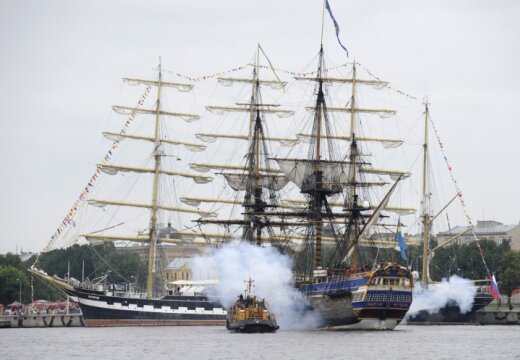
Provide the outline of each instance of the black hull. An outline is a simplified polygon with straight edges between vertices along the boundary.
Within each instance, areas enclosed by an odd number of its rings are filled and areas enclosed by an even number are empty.
[[[78,298],[86,326],[164,326],[187,325],[225,325],[226,313],[220,304],[209,300],[203,296],[170,296],[159,299],[149,299],[113,296],[91,291],[80,291],[72,295]]]
[[[243,333],[272,333],[277,331],[280,327],[274,322],[269,320],[265,320],[261,321],[252,319],[250,320],[246,320],[233,322],[226,325],[228,330]]]
[[[458,305],[450,302],[436,313],[430,313],[426,310],[422,310],[414,316],[407,318],[407,322],[411,324],[450,324],[477,323],[474,313],[483,308],[493,301],[493,297],[488,294],[479,294],[475,296],[472,308],[469,312],[462,313]]]

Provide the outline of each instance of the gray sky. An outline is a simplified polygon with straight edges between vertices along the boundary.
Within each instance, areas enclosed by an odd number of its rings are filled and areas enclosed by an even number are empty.
[[[249,61],[258,41],[265,48],[277,67],[298,71],[306,67],[318,50],[322,0],[247,0],[193,1],[160,0],[138,1],[12,1],[0,0],[0,152],[3,168],[0,184],[0,253],[14,251],[16,245],[35,252],[42,249],[94,171],[94,166],[106,149],[100,147],[100,132],[106,129],[112,105],[119,102],[122,76],[149,76],[161,55],[165,67],[192,76],[209,74],[242,65]],[[520,198],[520,171],[518,167],[520,123],[517,119],[520,112],[520,40],[520,3],[516,1],[411,1],[349,1],[329,0],[341,30],[341,38],[356,59],[397,88],[419,97],[428,94],[433,118],[439,130],[471,214],[475,219],[484,217],[511,224],[520,222],[517,203]],[[335,39],[331,21],[326,24],[325,46],[337,65],[346,61]]]

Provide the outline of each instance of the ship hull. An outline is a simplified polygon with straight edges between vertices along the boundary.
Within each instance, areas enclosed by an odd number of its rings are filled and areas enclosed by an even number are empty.
[[[333,330],[392,330],[399,324],[404,317],[410,305],[411,299],[411,295],[407,292],[397,292],[393,290],[380,290],[374,291],[369,289],[365,292],[369,294],[376,292],[386,299],[388,295],[393,296],[397,294],[404,294],[402,296],[407,296],[410,302],[404,301],[403,303],[393,302],[390,297],[389,301],[375,302],[369,302],[367,301],[354,303],[352,297],[345,297],[340,299],[327,297],[327,296],[311,298],[310,302],[313,309],[318,312],[322,322],[321,327]]]
[[[250,319],[246,320],[230,322],[227,326],[227,330],[243,333],[270,333],[275,332],[280,328],[275,323],[269,320],[261,320]]]
[[[341,330],[391,330],[397,326],[405,316],[411,304],[412,298],[412,283],[409,271],[393,264],[386,267],[362,273],[358,273],[340,277],[334,276],[318,279],[316,283],[301,286],[300,291],[307,295],[312,309],[319,314],[322,328]]]
[[[85,325],[91,327],[124,326],[161,326],[194,325],[224,325],[226,320],[226,311],[217,303],[209,300],[202,296],[174,296],[157,299],[147,299],[106,295],[98,292],[78,291],[75,295],[78,299],[83,315]]]
[[[401,319],[383,319],[376,318],[372,319],[363,319],[358,322],[348,325],[342,325],[328,328],[331,330],[374,330],[379,331],[388,330],[392,330],[400,323]]]
[[[436,324],[453,324],[476,323],[475,312],[483,308],[493,301],[492,295],[488,294],[477,294],[474,299],[473,305],[470,311],[463,313],[458,305],[455,303],[450,302],[436,312],[430,312],[426,310],[421,310],[415,315],[407,318],[407,322],[411,324],[435,325]]]

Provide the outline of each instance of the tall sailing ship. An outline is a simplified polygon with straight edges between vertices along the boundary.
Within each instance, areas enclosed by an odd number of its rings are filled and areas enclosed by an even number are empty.
[[[357,63],[353,62],[350,77],[333,77],[328,75],[322,43],[318,55],[317,70],[295,79],[313,86],[312,106],[298,108],[301,119],[291,122],[304,131],[284,131],[285,135],[271,136],[267,125],[273,115],[282,118],[293,116],[294,111],[263,101],[261,87],[286,90],[286,83],[277,78],[269,80],[260,79],[259,49],[251,76],[242,78],[220,77],[219,82],[225,85],[237,83],[250,87],[249,101],[243,101],[231,106],[206,106],[208,111],[219,114],[232,113],[246,114],[246,132],[242,134],[206,132],[197,133],[197,139],[210,143],[222,139],[248,143],[241,164],[193,162],[189,165],[197,174],[164,169],[163,160],[169,157],[163,148],[168,145],[183,145],[194,151],[203,150],[206,146],[165,138],[162,133],[161,118],[168,117],[196,120],[199,116],[186,113],[164,111],[161,102],[161,90],[167,86],[189,91],[192,85],[163,81],[160,66],[157,80],[127,79],[131,84],[141,84],[157,88],[157,98],[154,109],[118,106],[113,109],[123,113],[142,113],[155,116],[154,136],[143,136],[124,133],[109,133],[105,135],[120,141],[124,139],[145,141],[154,145],[151,168],[103,163],[98,165],[98,170],[111,174],[122,173],[152,174],[152,201],[148,203],[90,199],[92,205],[150,209],[149,226],[138,235],[109,234],[103,231],[92,231],[81,235],[90,241],[111,241],[144,242],[149,248],[146,293],[138,294],[101,281],[77,284],[67,290],[78,298],[88,326],[128,325],[220,324],[225,322],[226,312],[216,299],[208,299],[202,291],[205,284],[199,283],[199,293],[178,293],[173,289],[166,295],[159,274],[157,247],[162,243],[184,244],[191,241],[215,247],[235,237],[260,246],[273,246],[293,258],[295,287],[309,300],[309,310],[319,314],[322,327],[341,329],[394,329],[404,317],[412,301],[413,278],[409,269],[399,264],[396,255],[397,240],[382,240],[377,238],[378,228],[395,228],[389,234],[398,234],[398,219],[388,213],[405,214],[415,209],[388,205],[400,182],[410,175],[407,171],[382,169],[372,166],[371,155],[366,152],[365,144],[382,144],[386,149],[402,145],[402,140],[365,136],[361,125],[366,116],[378,115],[383,118],[395,115],[396,111],[358,106],[358,87],[384,88],[389,84],[378,79],[364,79],[357,76]],[[214,210],[204,211],[167,204],[160,199],[160,180],[165,177],[191,179],[199,184],[209,183],[213,178],[204,173],[214,170],[235,194],[232,198],[219,196],[213,198],[183,194],[179,199],[186,204],[197,207],[202,204],[221,207],[229,205],[235,208],[226,218],[218,217]],[[161,228],[157,215],[163,212],[195,214],[197,231]],[[347,106],[329,105],[329,88],[338,85],[351,85]],[[223,152],[222,148],[207,151],[213,159]],[[178,191],[168,193],[166,198],[177,198]],[[280,145],[272,152],[272,144]],[[180,222],[179,229],[188,224]]]
[[[110,163],[110,156],[97,166],[97,174],[119,175],[123,182],[130,182],[131,189],[117,185],[114,192],[117,196],[123,191],[130,196],[140,193],[134,189],[137,179],[128,179],[129,174],[151,178],[152,190],[148,202],[111,200],[89,197],[88,205],[105,208],[110,206],[116,208],[144,209],[148,216],[146,228],[135,234],[128,234],[110,231],[121,227],[126,222],[114,223],[118,216],[117,209],[115,213],[104,212],[104,222],[88,219],[98,226],[104,226],[101,230],[78,234],[70,234],[73,238],[82,237],[93,243],[105,242],[136,243],[144,244],[148,252],[147,263],[146,292],[140,292],[135,285],[129,282],[125,284],[110,283],[108,275],[89,281],[60,282],[33,268],[32,273],[55,283],[78,301],[81,308],[86,326],[134,326],[157,325],[224,325],[226,317],[226,311],[218,301],[209,300],[204,294],[204,287],[214,285],[215,280],[192,282],[184,280],[168,284],[165,281],[163,260],[158,252],[161,247],[169,244],[181,246],[197,243],[197,233],[193,231],[181,231],[171,226],[170,220],[181,214],[187,214],[202,217],[213,217],[214,213],[176,206],[170,185],[183,179],[191,180],[198,184],[204,184],[212,181],[212,177],[170,169],[165,166],[169,157],[180,161],[177,156],[170,153],[170,146],[183,146],[190,151],[201,151],[205,149],[204,145],[178,140],[171,137],[164,120],[173,121],[180,119],[190,122],[199,119],[199,115],[164,110],[162,102],[164,88],[172,88],[183,92],[191,90],[193,85],[186,83],[163,81],[163,72],[159,63],[157,78],[153,80],[129,78],[123,80],[132,85],[147,85],[147,93],[152,87],[157,90],[154,108],[143,108],[144,101],[140,101],[137,107],[121,106],[112,106],[115,112],[129,116],[127,124],[139,114],[155,118],[154,125],[148,128],[153,131],[153,136],[147,136],[128,133],[125,128],[120,132],[106,132],[102,134],[117,145],[124,140],[144,142],[150,147],[144,152],[147,158],[142,161],[153,166],[140,166]],[[181,128],[178,124],[174,127],[174,131]],[[162,225],[168,220],[168,226]]]
[[[357,77],[356,64],[352,65],[352,78],[327,78],[322,45],[319,54],[318,69],[313,77],[298,77],[299,81],[315,82],[314,103],[310,108],[310,133],[298,133],[296,139],[267,137],[265,116],[269,114],[291,115],[276,104],[263,104],[260,91],[261,85],[272,85],[274,81],[261,81],[258,76],[258,63],[251,79],[221,78],[222,82],[246,82],[252,85],[251,101],[234,107],[208,106],[208,110],[215,112],[244,112],[249,114],[249,134],[197,134],[198,139],[211,142],[221,139],[245,140],[249,143],[244,166],[207,163],[191,163],[192,169],[199,171],[220,170],[227,183],[238,195],[232,200],[197,197],[181,197],[185,203],[196,206],[203,203],[239,205],[243,207],[242,219],[201,219],[196,221],[202,225],[217,225],[225,228],[228,234],[237,233],[236,228],[241,229],[241,239],[260,246],[274,246],[294,259],[295,287],[308,298],[311,309],[319,314],[322,327],[342,329],[393,329],[404,317],[412,301],[413,280],[410,270],[394,261],[380,262],[377,256],[380,249],[394,249],[396,241],[373,240],[369,236],[385,217],[382,212],[393,211],[399,213],[413,212],[413,209],[388,205],[391,196],[401,180],[409,176],[408,172],[374,168],[368,162],[360,144],[364,142],[382,143],[392,148],[401,144],[400,140],[357,136],[356,127],[359,114],[391,116],[396,112],[392,110],[360,108],[356,104],[356,87],[361,86],[385,87],[388,83],[378,80],[366,80]],[[331,107],[326,100],[327,87],[332,83],[351,84],[349,107]],[[305,153],[303,158],[270,156],[268,142],[281,142],[294,151],[299,146]],[[349,134],[336,134],[333,120],[345,122],[345,119],[332,119],[331,113],[349,114],[350,130]],[[394,177],[395,181],[379,199],[374,199],[372,188],[390,185],[382,181],[370,181],[370,175]],[[331,254],[325,258],[322,254],[325,245]],[[234,168],[235,174],[221,171]],[[342,147],[339,142],[348,143],[348,147]]]
[[[462,233],[457,234],[441,244],[431,248],[432,227],[433,223],[455,200],[459,198],[459,193],[454,196],[435,214],[432,213],[432,207],[431,203],[432,193],[430,182],[429,165],[430,157],[429,132],[430,122],[429,103],[427,98],[424,99],[424,130],[423,153],[421,214],[422,231],[421,235],[422,243],[422,268],[420,283],[421,291],[434,291],[436,287],[439,288],[450,286],[447,282],[441,283],[433,281],[430,276],[430,263],[435,251],[456,241],[468,231],[473,229],[470,227]],[[412,314],[407,314],[407,319],[408,323],[433,324],[475,322],[474,313],[483,308],[492,302],[494,298],[489,291],[489,280],[475,280],[473,289],[474,293],[473,302],[470,309],[463,311],[456,298],[451,299],[447,299],[447,303],[442,306],[432,309],[426,308]]]
[[[380,330],[393,329],[404,317],[411,303],[413,280],[410,270],[394,261],[383,263],[378,261],[377,255],[369,258],[367,253],[362,254],[361,246],[377,247],[382,245],[368,239],[369,232],[383,219],[382,213],[388,205],[391,196],[401,180],[409,175],[404,172],[375,169],[369,163],[361,145],[363,141],[377,140],[358,137],[356,123],[358,113],[386,115],[395,113],[391,110],[358,108],[356,101],[356,87],[360,85],[385,86],[382,81],[357,79],[356,64],[352,65],[352,77],[336,79],[326,76],[323,45],[320,45],[318,68],[314,77],[298,78],[315,83],[315,104],[310,108],[312,128],[306,158],[275,158],[282,172],[296,185],[307,201],[304,211],[278,213],[283,218],[304,218],[307,224],[303,237],[305,245],[298,255],[300,267],[296,269],[296,287],[309,298],[311,305],[321,316],[323,326],[341,329],[375,329]],[[350,104],[346,107],[330,106],[326,100],[326,85],[334,82],[351,83]],[[350,131],[346,136],[349,144],[346,153],[336,142],[341,135],[333,132],[335,128],[331,115],[334,111],[350,115]],[[381,198],[377,200],[370,194],[372,188],[386,186],[385,182],[371,181],[368,174],[387,174],[395,176],[395,181]],[[332,255],[326,261],[322,255],[323,243],[327,236],[332,245]],[[343,199],[340,211],[335,210],[329,199],[334,198]]]

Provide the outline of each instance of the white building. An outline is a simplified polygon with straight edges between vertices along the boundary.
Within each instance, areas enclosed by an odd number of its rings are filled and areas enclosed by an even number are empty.
[[[477,221],[477,226],[473,228],[478,240],[493,240],[499,244],[506,240],[510,240],[511,249],[516,251],[520,250],[520,224],[508,225],[495,221],[487,220]],[[472,231],[467,231],[470,226],[457,226],[446,232],[441,232],[437,234],[437,239],[440,244],[461,233],[466,232],[456,240],[456,243],[461,244],[465,244],[474,240],[473,233]]]

